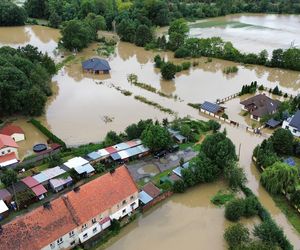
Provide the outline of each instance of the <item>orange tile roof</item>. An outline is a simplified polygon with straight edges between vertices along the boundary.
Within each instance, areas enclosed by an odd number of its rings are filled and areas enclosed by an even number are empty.
[[[18,159],[15,153],[13,152],[5,155],[1,156],[0,157],[0,163],[3,163],[14,159]]]
[[[9,124],[7,125],[0,130],[0,134],[2,134],[10,136],[14,134],[15,133],[25,134],[24,133],[24,131],[18,126],[11,124]]]
[[[10,136],[6,135],[0,134],[0,149],[7,147],[11,147],[18,148],[19,146],[17,144]]]
[[[32,250],[39,249],[48,245],[69,232],[78,226],[90,220],[97,215],[102,213],[116,204],[121,202],[126,198],[138,191],[136,186],[126,167],[123,166],[116,169],[113,174],[108,173],[80,187],[80,190],[76,192],[72,191],[61,197],[55,200],[51,201],[51,209],[40,207],[21,217],[16,218],[15,220],[3,226],[3,231],[0,237],[0,250]]]

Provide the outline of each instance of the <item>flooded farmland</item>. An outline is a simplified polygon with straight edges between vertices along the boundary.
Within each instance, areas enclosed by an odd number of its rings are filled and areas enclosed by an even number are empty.
[[[123,131],[126,126],[141,119],[151,118],[160,120],[166,117],[172,119],[173,115],[168,114],[136,100],[134,96],[139,95],[174,111],[179,116],[189,116],[200,119],[207,119],[186,104],[206,101],[214,101],[240,91],[242,85],[255,81],[268,87],[273,87],[277,85],[285,92],[296,95],[300,86],[300,76],[299,72],[255,66],[247,66],[216,59],[208,63],[206,58],[195,59],[199,64],[189,70],[179,73],[173,81],[162,81],[159,70],[154,68],[153,58],[157,53],[151,52],[127,43],[119,42],[116,48],[115,54],[108,59],[112,70],[109,75],[96,75],[83,73],[81,67],[81,61],[96,55],[99,45],[95,43],[77,55],[75,60],[61,70],[53,77],[54,95],[49,99],[44,116],[39,119],[69,145],[75,145],[100,141],[109,130]],[[212,184],[199,186],[183,195],[176,195],[155,208],[122,231],[120,235],[108,243],[108,249],[142,249],[154,248],[168,250],[182,249],[184,246],[193,249],[224,249],[223,231],[229,223],[224,219],[224,210],[210,205],[210,198],[220,189],[224,187],[224,183],[219,182]],[[245,170],[249,181],[248,185],[258,196],[263,205],[268,209],[279,225],[283,227],[290,241],[296,246],[300,246],[300,237],[274,203],[270,196],[259,184],[259,172],[251,163],[251,157],[254,147],[265,138],[260,137],[226,125],[227,133],[236,145],[237,153],[241,144],[240,157],[240,164]],[[55,50],[59,36],[58,30],[37,26],[26,26],[23,27],[0,28],[0,46],[7,45],[15,47],[31,43],[58,60]],[[260,40],[265,37],[260,33],[254,34],[250,32],[247,46],[246,30],[251,28],[243,27],[245,34],[241,38],[240,48],[261,48],[273,49],[284,46],[289,41],[282,41],[285,34],[281,35],[276,32],[279,43],[270,43]],[[132,73],[136,74],[140,82],[147,83],[164,93],[178,98],[166,98],[132,85],[127,80],[127,76]],[[224,67],[237,65],[239,70],[236,74],[223,74]],[[278,27],[286,26],[286,19],[297,17],[291,16],[278,16]],[[180,63],[185,60],[174,59],[170,53],[160,52],[161,56],[176,63]],[[260,20],[257,15],[239,15],[239,19]],[[205,35],[210,36],[218,33],[212,33],[215,28],[211,27],[206,27]],[[123,89],[132,92],[131,96],[124,96],[117,88]],[[264,15],[267,20],[275,15]],[[235,42],[239,39],[240,34],[236,33]],[[297,43],[298,35],[292,35]],[[266,26],[268,22],[256,25]],[[259,44],[254,43],[255,37]]]

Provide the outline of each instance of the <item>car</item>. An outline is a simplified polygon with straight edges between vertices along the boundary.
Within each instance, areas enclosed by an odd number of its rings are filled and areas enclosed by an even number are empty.
[[[167,151],[166,150],[162,150],[160,151],[159,151],[154,154],[154,158],[158,159],[165,156],[167,153]]]
[[[168,148],[168,151],[171,153],[178,151],[179,151],[179,145],[177,144],[175,144],[173,145]]]

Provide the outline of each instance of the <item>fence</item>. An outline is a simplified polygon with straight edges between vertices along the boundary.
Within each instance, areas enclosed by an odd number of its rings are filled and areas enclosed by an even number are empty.
[[[156,205],[158,203],[164,200],[169,197],[174,193],[170,191],[166,191],[168,192],[165,192],[161,194],[146,205],[142,207],[142,212],[144,212],[148,210],[152,207]]]
[[[260,128],[256,128],[254,129],[245,125],[244,125],[232,120],[224,118],[220,116],[205,110],[200,108],[200,112],[204,113],[205,114],[215,118],[224,122],[230,125],[232,125],[242,129],[244,129],[249,132],[260,135],[266,137],[268,137],[268,135],[261,132],[261,130],[263,127],[262,125]]]
[[[217,99],[216,102],[217,104],[221,104],[225,102],[235,98],[235,97],[239,96],[240,92],[236,93],[221,99]]]

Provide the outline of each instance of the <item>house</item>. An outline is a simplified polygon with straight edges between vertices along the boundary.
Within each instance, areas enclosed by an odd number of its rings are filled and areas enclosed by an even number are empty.
[[[68,193],[37,208],[22,216],[18,217],[9,223],[2,226],[2,231],[0,239],[0,245],[3,249],[26,250],[35,250],[39,249],[46,250],[71,249],[77,245],[93,239],[101,232],[110,226],[112,220],[121,218],[131,214],[138,206],[138,190],[126,167],[122,165],[112,173],[108,173]]]
[[[51,179],[49,182],[50,186],[54,192],[58,192],[71,185],[72,185],[73,181],[71,177],[70,176],[64,179],[65,178],[59,178]]]
[[[174,130],[170,128],[168,128],[168,131],[173,139],[177,142],[181,144],[181,143],[185,143],[187,140],[187,138],[180,134],[180,131]]]
[[[8,124],[0,130],[0,134],[3,134],[9,136],[16,142],[22,141],[25,140],[25,135],[23,129],[18,126],[12,124]]]
[[[107,60],[102,59],[98,58],[92,58],[87,60],[83,62],[82,63],[82,67],[85,72],[88,72],[96,74],[102,73],[104,74],[108,74],[111,69],[109,64]]]
[[[18,162],[18,146],[17,144],[10,136],[6,135],[0,134],[0,167],[6,167],[10,165],[14,164]]]
[[[9,212],[9,209],[6,204],[3,200],[0,200],[0,222],[4,217],[8,216]]]
[[[200,110],[202,110],[202,111],[211,113],[216,114],[223,112],[225,108],[220,106],[220,105],[206,101],[204,103],[200,105]]]
[[[298,110],[293,116],[283,121],[282,128],[290,130],[293,135],[299,137],[300,137],[300,110]]]
[[[260,94],[240,102],[241,105],[243,105],[242,109],[249,112],[250,114],[251,119],[259,121],[263,116],[274,114],[277,110],[281,102],[277,100],[272,99],[264,94]]]

